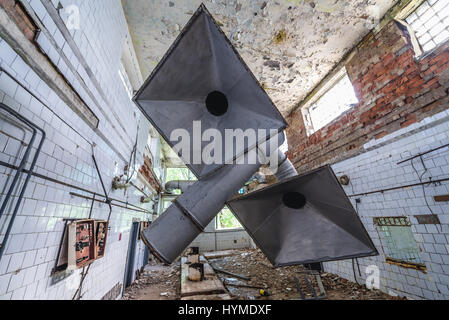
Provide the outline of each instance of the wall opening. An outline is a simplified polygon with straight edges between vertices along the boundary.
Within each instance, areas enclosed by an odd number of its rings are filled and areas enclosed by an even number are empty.
[[[449,39],[449,2],[446,0],[426,0],[404,20],[408,25],[409,32],[413,33],[412,36],[416,38],[419,46],[419,50],[415,50],[417,56],[425,55],[441,45]]]
[[[213,115],[219,117],[219,116],[223,116],[228,110],[228,100],[226,96],[222,92],[216,91],[212,91],[214,92],[209,93],[206,99],[206,106],[208,111]]]
[[[314,96],[303,109],[303,113],[306,129],[309,136],[323,128],[332,122],[344,113],[352,108],[359,103],[357,96],[347,73],[346,68],[343,68],[318,92]]]
[[[283,202],[286,207],[293,209],[302,209],[306,204],[306,200],[305,196],[299,193],[295,192],[290,192],[283,195]]]
[[[226,207],[217,215],[216,220],[216,230],[224,230],[241,229],[243,228],[239,221],[238,220],[233,214],[231,210]]]
[[[408,217],[383,217],[379,218],[375,218],[375,222],[387,263],[398,265],[402,267],[415,269],[426,272],[427,268],[420,256],[420,249],[414,237],[411,227],[411,223]]]

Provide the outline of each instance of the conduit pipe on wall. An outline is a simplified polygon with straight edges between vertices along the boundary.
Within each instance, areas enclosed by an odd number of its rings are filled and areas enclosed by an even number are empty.
[[[196,183],[196,181],[180,180],[176,180],[174,181],[170,181],[165,184],[165,190],[170,193],[176,190],[180,190],[183,194],[188,188]]]
[[[14,178],[13,182],[9,190],[0,210],[0,216],[3,214],[5,210],[17,182],[20,176],[24,171],[27,162],[38,131],[41,133],[41,139],[34,156],[24,182],[13,212],[10,219],[2,244],[0,247],[0,261],[6,249],[6,245],[13,225],[22,201],[33,171],[36,164],[46,137],[45,131],[38,126],[21,115],[9,107],[1,103],[0,104],[0,108],[5,110],[14,117],[18,119],[32,129],[33,134],[32,138]]]

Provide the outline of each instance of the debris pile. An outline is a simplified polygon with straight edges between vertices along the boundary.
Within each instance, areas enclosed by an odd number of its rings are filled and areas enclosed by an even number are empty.
[[[178,300],[180,292],[180,265],[177,263],[171,266],[166,266],[153,262],[145,267],[144,271],[139,278],[135,281],[133,285],[126,289],[125,293],[122,299],[125,300]]]
[[[234,255],[212,260],[209,261],[214,267],[237,274],[250,277],[249,282],[234,278],[225,274],[218,274],[224,282],[232,285],[226,285],[233,298],[243,300],[285,300],[300,299],[300,295],[297,289],[294,278],[298,279],[306,299],[311,298],[312,293],[304,280],[302,275],[297,273],[306,270],[301,266],[284,267],[275,269],[269,262],[260,250],[243,250],[238,252]],[[324,288],[326,291],[327,299],[332,300],[387,300],[396,299],[378,290],[371,290],[333,274],[325,273],[321,275]],[[317,292],[319,291],[317,280],[309,275],[308,279]],[[244,286],[264,287],[269,294],[264,296],[260,294],[260,290],[256,288],[249,288]]]
[[[294,278],[297,278],[305,299],[313,298],[313,293],[304,278],[305,267],[299,266],[284,267],[275,269],[269,262],[260,250],[252,250],[244,249],[209,253],[205,255],[210,265],[209,269],[213,268],[233,299],[238,300],[301,300]],[[181,296],[181,272],[179,263],[169,266],[164,266],[160,264],[152,263],[146,267],[139,279],[127,290],[123,298],[125,300],[179,300]],[[390,296],[378,290],[371,290],[333,274],[327,273],[321,273],[321,280],[328,300],[394,300],[399,299]],[[316,293],[320,293],[319,285],[315,276],[307,275],[307,280]],[[191,299],[198,299],[198,297],[187,297]]]

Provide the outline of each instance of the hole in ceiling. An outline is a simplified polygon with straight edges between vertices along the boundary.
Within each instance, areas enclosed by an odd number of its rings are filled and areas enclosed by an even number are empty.
[[[207,109],[212,115],[217,116],[221,116],[225,114],[227,112],[228,108],[228,100],[226,96],[222,92],[216,91],[212,91],[214,92],[209,93],[206,99],[206,105]]]
[[[284,204],[284,205],[292,209],[302,209],[306,204],[306,200],[305,196],[300,193],[294,192],[285,193],[282,200]]]

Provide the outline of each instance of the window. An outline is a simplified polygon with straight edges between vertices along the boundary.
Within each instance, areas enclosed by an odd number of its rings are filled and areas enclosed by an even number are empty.
[[[216,230],[237,229],[242,228],[241,224],[239,222],[236,217],[232,214],[231,210],[226,207],[217,215],[216,220]]]
[[[165,182],[176,181],[197,181],[197,179],[193,173],[187,168],[183,167],[185,168],[166,168]],[[181,194],[181,190],[174,190],[171,194],[179,195]]]
[[[284,142],[279,149],[280,149],[281,152],[285,154],[286,153],[290,150],[289,149],[288,138],[286,134],[285,136],[285,140]]]
[[[173,181],[181,180],[186,181],[196,181],[197,179],[193,173],[187,168],[167,168],[166,171],[166,182]]]
[[[416,10],[405,19],[411,30],[416,38],[424,54],[431,51],[444,42],[449,39],[449,1],[445,0],[425,0]],[[417,52],[417,55],[421,55],[421,52]]]
[[[162,212],[165,212],[172,204],[173,200],[171,199],[165,199],[164,197],[163,204],[163,208]]]
[[[312,99],[308,106],[303,108],[303,112],[307,130],[309,136],[318,131],[333,121],[345,112],[355,106],[359,102],[345,68],[342,68],[333,79],[332,79],[316,94],[317,98],[316,101]]]
[[[413,268],[422,271],[426,271],[426,266],[420,256],[420,250],[412,232],[409,218],[405,217],[386,217],[382,218],[375,218],[375,222],[386,258],[387,263],[394,264],[408,268]]]

